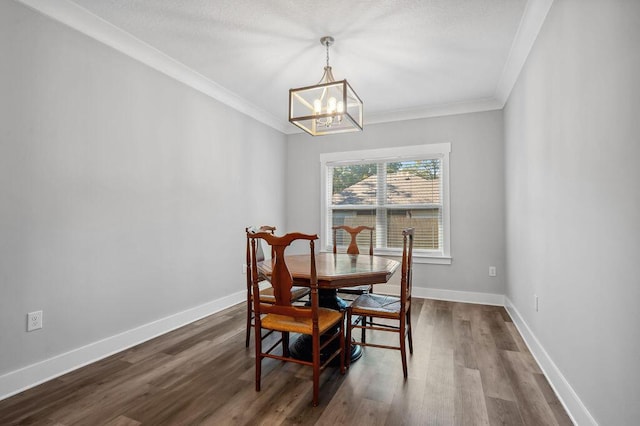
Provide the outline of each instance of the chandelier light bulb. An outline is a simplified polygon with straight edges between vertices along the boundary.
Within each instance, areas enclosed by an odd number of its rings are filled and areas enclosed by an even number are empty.
[[[334,97],[330,97],[328,101],[327,110],[328,113],[332,113],[336,111],[336,98]]]

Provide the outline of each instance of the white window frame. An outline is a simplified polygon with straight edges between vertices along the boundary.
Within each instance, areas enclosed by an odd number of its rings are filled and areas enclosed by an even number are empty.
[[[332,251],[332,232],[329,218],[331,202],[331,193],[328,187],[328,166],[335,166],[341,163],[349,164],[356,162],[364,163],[385,161],[390,162],[406,161],[420,159],[437,158],[441,159],[442,200],[443,245],[440,251],[424,250],[414,250],[414,263],[451,264],[450,209],[449,158],[451,148],[450,143],[437,143],[411,146],[353,151],[320,154],[321,170],[321,225],[320,246],[326,251]],[[388,256],[401,256],[402,250],[398,248],[375,248],[373,253]]]

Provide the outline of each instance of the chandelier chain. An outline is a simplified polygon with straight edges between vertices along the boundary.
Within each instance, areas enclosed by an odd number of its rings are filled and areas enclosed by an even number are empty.
[[[326,48],[326,66],[329,67],[329,44],[331,44],[327,41],[325,44]]]

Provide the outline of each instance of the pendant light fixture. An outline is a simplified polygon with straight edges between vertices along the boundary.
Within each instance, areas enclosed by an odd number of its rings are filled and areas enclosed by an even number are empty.
[[[321,44],[326,47],[326,64],[322,78],[316,85],[290,89],[289,94],[289,121],[306,132],[314,136],[359,131],[363,130],[363,104],[361,100],[345,79],[336,81],[333,75],[331,66],[329,64],[329,48],[334,42],[334,37],[326,36],[320,39]]]

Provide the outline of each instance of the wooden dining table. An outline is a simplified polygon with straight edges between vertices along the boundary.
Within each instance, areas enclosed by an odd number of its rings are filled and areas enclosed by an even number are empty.
[[[342,253],[335,254],[322,252],[315,255],[318,284],[319,306],[337,310],[344,310],[349,305],[337,295],[337,289],[354,286],[386,283],[400,266],[400,262],[380,256],[364,254],[353,255]],[[294,281],[294,285],[303,286],[310,286],[310,254],[285,256],[285,261]],[[311,347],[310,336],[302,335],[291,344],[290,351],[295,358],[311,360]],[[267,260],[258,264],[258,270],[268,278],[271,274],[271,262]],[[362,354],[361,347],[351,345],[351,362],[357,361]]]

